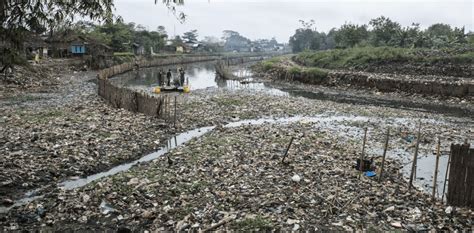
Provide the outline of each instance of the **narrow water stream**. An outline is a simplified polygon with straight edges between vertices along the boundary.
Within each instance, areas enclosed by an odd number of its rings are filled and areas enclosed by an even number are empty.
[[[167,153],[171,150],[183,144],[196,137],[199,137],[213,129],[215,127],[203,127],[197,129],[191,130],[177,135],[167,140],[167,145],[155,152],[142,157],[140,159],[114,167],[107,171],[91,175],[84,178],[78,179],[67,180],[59,184],[60,187],[63,187],[67,190],[78,188],[86,185],[101,178],[117,174],[117,173],[128,170],[133,166],[137,164],[150,161],[155,159]]]

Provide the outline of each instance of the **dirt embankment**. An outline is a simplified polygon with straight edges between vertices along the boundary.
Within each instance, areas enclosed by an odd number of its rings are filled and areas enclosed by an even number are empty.
[[[358,67],[355,70],[366,72],[379,73],[401,74],[412,75],[427,75],[448,76],[472,78],[474,74],[474,66],[471,64],[456,64],[440,62],[432,64],[428,64],[422,63],[416,64],[404,62],[389,62],[391,63],[374,64]]]
[[[421,75],[425,76],[428,75],[458,77],[471,78],[474,76],[474,47],[467,47],[461,48],[432,49],[383,47],[369,47],[331,50],[312,52],[304,52],[292,57],[293,61],[300,65],[308,67],[315,67],[334,70],[344,70],[366,72],[388,74]]]
[[[467,78],[447,76],[395,74],[381,73],[374,73],[358,71],[336,70],[329,70],[312,67],[307,67],[299,65],[285,58],[281,60],[275,60],[272,62],[260,65],[256,70],[263,75],[272,79],[290,81],[296,81],[308,84],[330,86],[352,86],[358,88],[366,88],[375,89],[382,92],[397,92],[399,91],[408,93],[446,97],[474,98],[474,80],[471,78]],[[393,69],[389,66],[382,66],[374,69]],[[463,68],[459,70],[466,72]],[[403,69],[401,66],[396,69]]]

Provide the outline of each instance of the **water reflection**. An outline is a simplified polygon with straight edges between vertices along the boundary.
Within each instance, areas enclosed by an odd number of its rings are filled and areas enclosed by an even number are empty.
[[[203,89],[211,87],[218,87],[218,86],[215,80],[215,75],[214,62],[207,62],[205,63],[196,63],[173,66],[169,66],[145,68],[138,70],[121,74],[110,80],[115,84],[121,86],[126,86],[133,89],[147,90],[159,85],[160,82],[159,77],[159,71],[163,70],[165,77],[167,71],[171,70],[173,80],[179,76],[178,69],[183,68],[185,72],[185,77],[189,80],[192,90]]]

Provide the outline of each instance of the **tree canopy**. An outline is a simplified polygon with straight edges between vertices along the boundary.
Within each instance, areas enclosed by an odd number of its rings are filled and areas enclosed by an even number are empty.
[[[36,33],[40,34],[48,31],[52,32],[63,25],[71,24],[76,17],[88,18],[94,21],[105,22],[112,25],[113,21],[113,11],[114,5],[113,0],[80,1],[74,0],[2,0],[0,3],[0,20],[2,23],[0,29],[0,37],[3,47],[0,56],[0,61],[3,65],[14,63],[18,58],[22,49],[23,43],[28,33]],[[161,2],[176,15],[180,21],[184,21],[185,14],[177,11],[177,6],[184,4],[184,0],[162,0]],[[124,25],[115,25],[108,29],[113,30],[121,30],[113,27]],[[125,33],[121,37],[126,38],[130,36]],[[159,0],[154,0],[155,4],[158,4]]]
[[[307,49],[312,50],[339,48],[349,48],[359,46],[375,46],[373,47],[383,46],[413,48],[423,47],[426,48],[434,48],[451,47],[469,43],[473,40],[471,34],[466,34],[464,28],[453,28],[449,25],[445,24],[433,24],[425,30],[420,29],[419,24],[415,23],[409,26],[403,27],[398,23],[387,17],[381,16],[380,17],[370,20],[368,24],[359,25],[350,23],[346,23],[338,28],[331,29],[328,34],[322,32],[318,32],[314,26],[315,22],[314,20],[307,22],[302,21],[302,26],[296,30],[294,35],[290,37],[289,42],[294,52],[299,52]]]
[[[197,39],[198,35],[197,30],[192,30],[184,33],[182,39],[183,37],[184,42],[189,43],[197,43],[198,41],[198,37]]]

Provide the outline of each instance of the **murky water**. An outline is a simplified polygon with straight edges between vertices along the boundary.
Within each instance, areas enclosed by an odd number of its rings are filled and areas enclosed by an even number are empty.
[[[154,67],[141,69],[137,71],[128,72],[117,76],[112,79],[113,82],[121,86],[126,86],[133,89],[146,90],[151,91],[154,87],[159,86],[159,71],[162,70],[166,74],[167,70],[171,70],[173,79],[178,76],[177,69],[182,68],[185,70],[185,76],[189,81],[192,90],[202,89],[216,87],[220,85],[225,85],[225,82],[223,83],[216,79],[214,64],[214,62],[203,62],[201,63],[194,63],[175,66]]]
[[[285,96],[291,95],[288,92],[275,88],[270,87],[261,82],[256,82],[252,77],[252,73],[248,68],[243,67],[234,71],[234,75],[245,78],[241,80],[226,80],[217,76],[215,71],[214,62],[204,62],[202,63],[197,63],[187,64],[180,66],[176,66],[154,67],[141,69],[137,71],[128,72],[117,76],[115,78],[111,79],[114,84],[121,86],[125,86],[132,89],[144,91],[151,93],[156,86],[160,83],[158,74],[160,70],[167,72],[170,68],[175,78],[177,74],[176,70],[181,67],[185,70],[185,76],[189,81],[191,90],[197,90],[209,88],[223,88],[235,90],[244,89],[248,89],[256,91],[263,92],[274,95]]]
[[[39,189],[35,189],[37,190],[33,190],[26,193],[25,194],[23,198],[15,201],[13,205],[7,207],[3,206],[0,206],[0,214],[5,213],[6,213],[12,208],[24,205],[29,203],[35,200],[39,199],[43,197],[43,195],[38,195],[38,192],[41,190]]]
[[[316,92],[303,90],[295,88],[276,86],[272,84],[257,81],[252,78],[253,75],[248,66],[239,67],[233,71],[233,75],[244,78],[241,80],[226,80],[216,76],[215,67],[215,62],[204,62],[200,63],[185,64],[181,66],[172,66],[145,68],[138,71],[129,72],[119,75],[112,79],[115,84],[121,86],[125,86],[129,88],[152,93],[154,88],[159,85],[158,74],[159,70],[167,71],[171,68],[174,78],[177,74],[176,70],[181,67],[185,68],[186,77],[189,81],[190,85],[192,91],[209,88],[222,88],[234,90],[242,90],[242,89],[265,93],[278,96],[285,96],[302,97],[310,99],[327,100],[343,103],[380,106],[419,111],[422,112],[433,112],[447,114],[455,116],[465,116],[470,114],[466,109],[459,108],[455,106],[440,105],[436,103],[425,103],[383,98],[375,98],[368,96],[360,96],[354,97],[353,95],[343,92]]]

